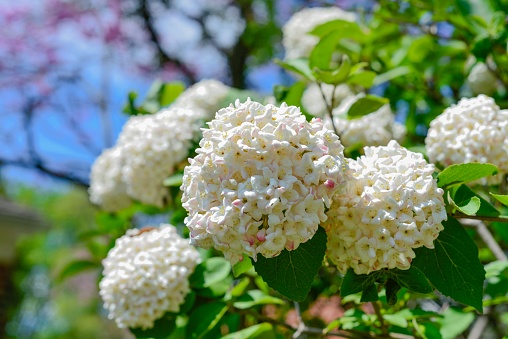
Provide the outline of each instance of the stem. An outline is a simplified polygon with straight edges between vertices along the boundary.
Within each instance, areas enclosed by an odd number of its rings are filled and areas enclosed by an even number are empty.
[[[375,311],[377,317],[380,322],[381,326],[382,333],[387,336],[389,332],[383,317],[381,313],[380,303],[378,302],[371,302],[371,304],[373,307]]]
[[[508,222],[508,216],[499,216],[495,217],[491,216],[472,216],[464,214],[460,212],[456,212],[451,214],[451,216],[457,219],[468,219],[479,220],[497,222]]]
[[[335,124],[333,117],[334,99],[337,86],[334,85],[334,89],[333,87],[331,102],[329,104],[324,92],[324,91],[322,87],[322,83],[320,82],[319,81],[318,86],[319,88],[327,109],[327,114],[331,121],[331,123],[333,127],[334,132],[340,137],[337,127]]]

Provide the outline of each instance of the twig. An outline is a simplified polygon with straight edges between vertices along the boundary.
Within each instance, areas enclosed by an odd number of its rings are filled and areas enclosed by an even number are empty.
[[[451,216],[457,219],[470,219],[487,221],[498,222],[508,222],[508,216],[499,216],[495,217],[491,216],[472,216],[464,214],[459,212],[454,212]]]
[[[299,303],[296,301],[294,301],[294,305],[298,320],[299,323],[296,332],[293,334],[292,338],[299,338],[306,328],[306,326],[302,318],[300,307]]]
[[[466,339],[477,339],[481,338],[486,326],[488,325],[489,319],[487,315],[490,311],[490,309],[486,307],[484,314],[484,315],[479,316],[473,325],[469,334]]]
[[[375,311],[377,317],[380,322],[381,330],[384,335],[388,335],[389,332],[384,319],[381,313],[381,309],[378,302],[374,301],[370,303],[373,307]]]
[[[331,101],[329,104],[321,84],[323,83],[319,82],[318,85],[320,91],[323,99],[325,103],[327,114],[330,119],[335,133],[340,137],[339,132],[333,118],[333,109],[335,93],[337,86],[334,86],[332,93],[332,96]]]

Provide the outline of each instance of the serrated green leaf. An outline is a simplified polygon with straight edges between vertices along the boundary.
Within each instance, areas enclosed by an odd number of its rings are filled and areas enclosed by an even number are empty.
[[[250,259],[247,255],[243,254],[243,260],[239,262],[232,266],[233,273],[234,277],[237,277],[242,274],[246,272],[252,268],[252,263]]]
[[[277,59],[274,62],[282,67],[287,70],[295,73],[300,75],[309,80],[313,81],[315,80],[310,67],[309,68],[309,63],[307,59],[299,58],[301,59],[293,59],[284,61]]]
[[[192,326],[187,326],[187,338],[202,338],[210,331],[214,328],[228,310],[228,305],[223,302],[218,301],[215,302],[204,304],[195,309],[189,316],[189,324],[192,324]]]
[[[412,262],[412,266],[419,268],[434,286],[443,294],[452,298],[457,301],[475,308],[482,313],[483,284],[485,277],[485,271],[481,263],[478,258],[478,248],[459,222],[453,218],[449,217],[448,221],[443,222],[444,228],[434,242],[435,249],[429,249],[425,247],[419,248],[415,250],[416,257]]]
[[[385,98],[379,97],[372,95],[368,95],[364,97],[357,100],[349,109],[347,113],[348,119],[354,119],[376,111],[383,106],[389,103],[389,100]]]
[[[163,185],[169,187],[179,187],[182,185],[183,175],[182,173],[177,173],[179,174],[175,174],[167,178],[163,181]]]
[[[503,204],[503,205],[508,206],[508,195],[502,195],[496,194],[489,192],[490,195]]]
[[[176,314],[172,313],[167,313],[155,321],[153,327],[149,329],[144,330],[140,328],[129,328],[130,332],[138,339],[146,339],[150,338],[159,339],[167,338],[173,331],[176,327]]]
[[[325,255],[327,238],[326,233],[322,227],[318,227],[318,229],[311,239],[305,243],[300,245],[297,249],[292,251],[284,250],[276,257],[267,259],[259,254],[256,262],[252,262],[256,271],[270,287],[274,289],[291,300],[302,301],[305,299],[311,287],[313,280],[322,264]]]
[[[457,337],[461,335],[471,324],[475,320],[475,315],[470,312],[464,312],[458,308],[453,307],[449,307],[443,314],[444,317],[442,318],[440,332],[443,339],[452,339]]]
[[[258,338],[263,339],[276,339],[277,337],[275,333],[272,325],[268,323],[260,323],[262,324],[257,324],[242,330],[226,335],[221,339],[254,339]]]
[[[480,207],[476,214],[482,216],[489,216],[496,217],[500,215],[500,212],[486,200],[480,196],[472,190],[467,185],[463,184],[459,186],[456,185],[449,188],[449,192],[451,197],[456,204],[462,205],[466,202],[475,197],[480,201]]]
[[[409,74],[412,72],[411,68],[407,66],[402,66],[395,68],[388,71],[384,73],[377,75],[373,81],[373,86],[375,86],[384,83],[401,76]]]
[[[371,71],[362,71],[364,72],[359,72],[355,74],[351,75],[347,81],[348,84],[353,85],[359,85],[367,89],[371,87],[376,76],[376,73]]]
[[[279,298],[273,297],[267,294],[260,290],[250,290],[245,294],[239,297],[235,303],[234,301],[233,307],[240,309],[246,309],[258,305],[270,304],[274,304],[283,305],[285,302]]]
[[[65,279],[80,273],[87,270],[93,269],[97,269],[101,266],[99,264],[88,260],[76,260],[78,261],[73,261],[67,264],[62,270],[58,276],[58,281],[62,281]]]
[[[369,288],[376,281],[379,276],[380,272],[376,271],[369,274],[363,274],[359,275],[355,273],[353,269],[349,269],[343,279],[340,288],[340,294],[342,298],[349,295],[358,293],[363,291]]]
[[[446,188],[450,186],[458,184],[471,182],[488,176],[493,175],[498,173],[498,169],[495,165],[488,163],[469,163],[465,164],[458,164],[452,165],[446,168],[438,174],[437,179],[438,186],[442,188]]]
[[[189,279],[190,285],[194,288],[204,288],[209,287],[216,283],[223,281],[229,274],[231,270],[231,266],[229,262],[225,259],[220,257],[212,257],[203,262],[197,266],[195,270]]]

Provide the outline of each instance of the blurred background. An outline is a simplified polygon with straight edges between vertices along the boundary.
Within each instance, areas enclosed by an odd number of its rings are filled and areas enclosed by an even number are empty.
[[[396,1],[205,0],[0,0],[0,219],[0,337],[27,338],[131,338],[130,334],[117,328],[114,322],[108,320],[98,297],[97,283],[100,278],[100,262],[116,237],[119,223],[128,223],[128,215],[111,218],[88,202],[89,168],[103,149],[113,146],[128,115],[123,112],[129,98],[145,97],[153,81],[181,81],[188,86],[202,79],[213,78],[233,87],[271,95],[274,85],[291,85],[295,80],[273,62],[274,58],[284,59],[281,28],[295,12],[307,7],[336,5],[367,17],[379,3],[404,3]],[[442,21],[437,24],[429,17],[425,2],[411,1],[414,6],[387,7],[375,12],[385,22],[384,40],[373,41],[370,53],[393,57],[397,64],[387,66],[378,62],[378,70],[407,64],[418,70],[396,83],[375,87],[370,91],[389,98],[399,120],[407,122],[409,142],[422,143],[429,122],[446,107],[472,89],[464,86],[467,77],[466,62],[469,55],[485,59],[497,40],[468,31],[459,19],[475,10],[463,1],[453,24]],[[503,108],[508,107],[505,87],[497,93],[496,102]],[[508,57],[502,56],[495,60],[500,66],[508,64]],[[500,79],[507,82],[508,73],[498,72]],[[484,3],[499,3],[502,9],[506,2],[493,0]],[[504,229],[504,240],[508,242],[508,232]],[[484,16],[486,23],[495,22]]]

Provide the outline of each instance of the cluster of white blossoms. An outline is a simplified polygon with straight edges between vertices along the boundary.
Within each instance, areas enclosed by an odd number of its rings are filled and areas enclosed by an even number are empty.
[[[348,182],[348,190],[335,196],[331,207],[327,213],[328,220],[323,223],[328,235],[327,255],[337,266],[341,273],[345,273],[349,268],[353,268],[356,274],[365,274],[385,268],[409,269],[411,261],[415,256],[413,249],[423,246],[434,248],[433,242],[443,228],[441,222],[447,218],[443,197],[443,190],[437,187],[436,181],[432,176],[434,165],[427,163],[421,154],[410,152],[395,141],[390,141],[387,146],[373,147],[365,147],[365,155],[348,162],[353,179]]]
[[[483,94],[490,95],[494,94],[497,90],[497,86],[498,80],[495,74],[488,68],[487,64],[480,62],[478,62],[471,70],[468,76],[467,81],[474,95]]]
[[[427,154],[431,162],[447,166],[455,164],[475,162],[484,163],[491,163],[499,167],[499,175],[486,179],[482,179],[481,183],[497,184],[501,181],[503,174],[508,172],[508,110],[501,110],[495,103],[493,99],[484,95],[480,95],[474,98],[462,98],[457,105],[453,105],[432,121],[425,141]]]
[[[121,149],[117,148],[105,149],[102,154],[95,161],[91,169],[90,179],[91,183],[89,191],[90,201],[95,204],[99,205],[106,211],[116,211],[128,207],[132,201],[127,194],[125,185],[122,178],[122,171],[124,164],[124,157]]]
[[[357,17],[355,13],[347,12],[337,7],[319,7],[314,8],[306,8],[294,14],[284,26],[282,29],[283,33],[283,38],[282,43],[285,49],[285,59],[303,58],[307,57],[318,42],[319,37],[308,34],[316,27],[327,22],[339,19],[352,22],[356,21]]]
[[[219,81],[212,79],[205,79],[191,86],[182,93],[173,104],[174,106],[189,108],[197,108],[196,112],[201,112],[205,115],[201,118],[207,119],[211,119],[219,108],[220,109],[221,104],[226,97],[230,88]]]
[[[171,106],[152,115],[144,115],[132,116],[124,126],[117,143],[112,149],[106,151],[97,159],[92,168],[89,193],[91,201],[107,211],[115,211],[129,206],[131,199],[160,207],[164,207],[168,194],[168,190],[163,184],[164,179],[173,174],[176,168],[181,162],[185,161],[194,138],[198,135],[203,119],[210,119],[226,97],[229,87],[216,80],[203,80],[188,88]]]
[[[117,145],[125,155],[125,161],[123,169],[123,178],[126,188],[127,194],[134,199],[143,203],[163,207],[169,191],[163,184],[164,179],[173,174],[177,165],[186,159],[194,137],[199,129],[199,125],[194,123],[196,119],[195,110],[172,106],[153,115],[133,116],[125,125],[119,137]]]
[[[199,252],[189,244],[187,240],[180,237],[174,227],[168,224],[163,224],[158,228],[134,229],[127,231],[127,234],[117,239],[115,245],[103,261],[103,278],[99,284],[101,296],[104,302],[104,307],[108,310],[110,319],[114,319],[119,327],[124,327],[148,329],[153,327],[154,321],[161,317],[167,312],[178,312],[186,296],[190,290],[188,278],[200,261]]]
[[[206,248],[213,247],[223,252],[225,257],[233,264],[243,259],[243,254],[256,258],[259,253],[267,258],[277,256],[284,249],[293,250],[313,236],[319,224],[326,220],[325,208],[330,206],[332,196],[344,187],[347,167],[343,155],[343,148],[337,136],[324,126],[319,118],[308,122],[297,107],[284,105],[277,107],[269,104],[265,106],[249,99],[243,104],[237,100],[235,104],[220,110],[204,131],[196,156],[185,169],[182,187],[183,192],[182,205],[190,213],[184,222],[190,230],[191,244]]]

